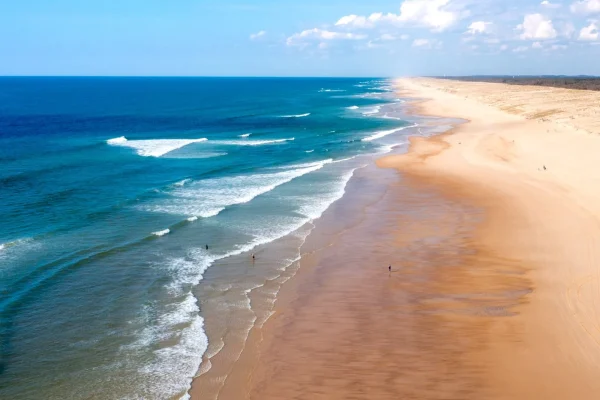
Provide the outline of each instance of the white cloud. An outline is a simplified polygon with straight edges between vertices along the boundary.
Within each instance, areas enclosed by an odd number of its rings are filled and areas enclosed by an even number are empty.
[[[250,35],[250,39],[252,40],[256,40],[262,37],[264,37],[267,33],[266,31],[262,30],[258,32]]]
[[[335,25],[337,26],[350,25],[355,25],[353,24],[361,25],[365,23],[366,21],[365,17],[361,17],[356,15],[349,15],[341,18],[337,21]]]
[[[571,10],[573,13],[584,14],[589,14],[600,13],[600,0],[581,0],[576,2],[571,5]]]
[[[407,22],[413,22],[420,25],[424,25],[429,27],[436,31],[442,31],[453,25],[460,17],[458,13],[454,11],[450,11],[447,7],[451,0],[405,0],[401,6],[399,20]]]
[[[421,47],[428,46],[431,44],[429,40],[427,39],[415,39],[412,44],[413,47]]]
[[[505,45],[501,45],[500,48],[501,51],[506,51],[508,49],[508,45],[504,44]]]
[[[403,40],[407,40],[411,37],[409,35],[405,34],[398,36],[392,34],[386,33],[384,34],[382,34],[379,38],[380,41],[388,41]]]
[[[547,39],[551,39],[557,37],[557,32],[554,27],[552,21],[540,14],[529,14],[524,17],[524,23],[519,25],[518,24],[517,29],[522,31],[520,37],[522,40]]]
[[[551,50],[555,51],[560,50],[564,50],[568,48],[568,46],[566,45],[560,45],[556,44],[551,46]]]
[[[451,0],[405,0],[401,5],[399,14],[389,13],[374,13],[369,16],[349,15],[343,17],[338,20],[335,25],[339,27],[344,27],[358,29],[364,29],[373,28],[381,24],[396,25],[410,24],[427,27],[435,31],[441,31],[445,30],[454,24],[461,17],[459,12],[448,8]]]
[[[384,46],[382,44],[371,41],[368,41],[366,46],[368,47],[366,48],[379,48]]]
[[[380,13],[374,13],[367,17],[355,15],[351,15],[345,16],[341,18],[336,22],[335,26],[342,26],[359,29],[364,28],[374,28],[377,24],[386,23],[394,24],[400,22],[398,15],[391,13],[386,14]]]
[[[412,43],[412,47],[422,48],[426,49],[437,48],[441,48],[442,46],[442,42],[435,39],[415,39]]]
[[[512,50],[512,51],[516,53],[525,52],[528,50],[528,47],[524,46],[520,46],[516,48]]]
[[[336,32],[314,28],[297,33],[289,37],[286,42],[287,46],[300,45],[305,41],[310,40],[328,41],[331,40],[359,40],[366,39],[368,36],[361,34],[357,34],[345,32]]]
[[[535,49],[539,49],[543,48],[543,46],[541,42],[535,42],[532,44],[532,48]]]
[[[474,35],[480,33],[478,34],[488,33],[489,31],[488,27],[491,25],[491,22],[479,21],[474,21],[468,28],[467,33]]]
[[[553,3],[547,0],[545,0],[540,3],[541,5],[541,6],[549,8],[560,8],[561,6],[561,4]]]
[[[579,35],[579,40],[586,41],[594,41],[598,40],[600,36],[598,27],[595,22],[591,22],[589,26],[582,28]]]

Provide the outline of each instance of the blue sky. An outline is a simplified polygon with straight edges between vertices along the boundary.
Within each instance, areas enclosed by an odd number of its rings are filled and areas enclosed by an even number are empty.
[[[212,75],[239,76],[374,76],[502,74],[600,74],[600,0],[310,0],[296,1],[276,0],[121,0],[117,1],[71,0],[20,0],[0,2],[0,75],[144,75],[201,76]]]

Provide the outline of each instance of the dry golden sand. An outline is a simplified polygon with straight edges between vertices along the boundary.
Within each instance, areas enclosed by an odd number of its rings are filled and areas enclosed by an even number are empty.
[[[598,126],[593,117],[600,108],[597,93],[566,90],[427,79],[399,80],[398,85],[407,96],[431,99],[414,105],[420,114],[465,118],[470,121],[450,133],[429,139],[413,138],[408,155],[386,157],[378,162],[381,167],[400,169],[403,177],[377,206],[365,210],[361,224],[337,236],[331,246],[304,257],[301,273],[283,290],[277,313],[249,343],[248,349],[218,398],[224,399],[600,399],[600,277],[598,273],[600,230],[600,139],[594,131]],[[394,273],[386,274],[387,262],[394,264]],[[202,399],[202,393],[195,392],[192,397]]]
[[[452,134],[439,139],[415,141],[411,153],[405,157],[390,157],[381,161],[382,165],[431,176],[443,176],[463,182],[465,187],[483,184],[488,192],[499,196],[486,202],[491,216],[503,211],[509,219],[497,223],[498,229],[489,229],[482,238],[488,246],[528,267],[535,290],[528,298],[529,303],[516,318],[523,326],[517,343],[495,341],[489,352],[496,361],[496,368],[490,371],[489,389],[499,398],[522,399],[600,399],[600,286],[598,269],[600,265],[600,157],[600,139],[598,135],[598,120],[592,117],[600,112],[600,94],[593,92],[426,79],[399,80],[399,86],[415,96],[434,99],[418,106],[422,113],[465,118],[471,121]],[[494,328],[492,335],[499,337],[500,330]]]

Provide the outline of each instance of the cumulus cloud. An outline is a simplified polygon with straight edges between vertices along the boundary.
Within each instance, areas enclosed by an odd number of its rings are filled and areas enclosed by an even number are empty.
[[[597,41],[599,38],[599,32],[598,27],[595,22],[591,22],[589,26],[582,28],[579,35],[579,40],[586,41]]]
[[[315,40],[319,41],[342,40],[359,40],[366,39],[367,35],[344,32],[337,32],[315,28],[297,33],[289,37],[286,42],[287,46],[300,45],[306,41]]]
[[[560,50],[564,50],[568,48],[568,46],[566,45],[562,45],[556,44],[551,46],[551,50],[555,51]]]
[[[513,52],[517,53],[526,52],[528,49],[528,47],[524,46],[520,46],[512,50]]]
[[[449,10],[448,7],[450,0],[407,0],[402,3],[400,11],[400,21],[411,22],[424,25],[429,27],[436,31],[442,31],[450,27],[458,20],[460,16],[458,12]]]
[[[584,14],[589,14],[600,13],[600,0],[581,0],[576,2],[571,5],[571,10],[573,13]]]
[[[252,40],[256,40],[262,37],[264,37],[267,33],[266,31],[262,30],[258,32],[250,35],[250,39]]]
[[[557,32],[553,25],[552,21],[540,14],[529,14],[524,17],[524,22],[516,27],[518,30],[523,31],[519,37],[523,40],[550,39],[556,38]]]
[[[338,20],[335,25],[339,27],[344,27],[356,29],[368,29],[383,25],[398,25],[409,24],[427,27],[435,31],[442,31],[447,29],[460,19],[460,13],[455,9],[450,10],[450,0],[405,0],[401,5],[399,14],[389,13],[374,13],[369,16],[349,15],[343,17]]]
[[[500,51],[506,51],[508,49],[508,45],[505,44],[500,46]]]
[[[374,13],[367,17],[365,16],[351,15],[345,16],[341,18],[336,22],[335,26],[342,26],[360,29],[373,28],[380,24],[396,24],[400,23],[400,16],[392,13],[382,14],[384,13]]]
[[[539,49],[543,48],[543,46],[541,42],[535,42],[532,44],[532,48],[535,49]]]
[[[547,0],[545,0],[540,3],[541,5],[542,6],[548,8],[560,8],[561,6],[561,4],[553,3]]]
[[[488,33],[489,31],[489,27],[491,24],[491,22],[479,21],[474,21],[468,28],[467,33],[472,34],[472,35],[479,34]]]

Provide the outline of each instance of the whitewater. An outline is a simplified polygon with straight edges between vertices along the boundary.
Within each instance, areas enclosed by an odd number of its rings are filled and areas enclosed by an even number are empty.
[[[355,174],[379,155],[403,147],[416,124],[397,112],[400,101],[381,79],[226,79],[190,78],[185,80],[152,78],[40,78],[33,88],[16,79],[0,102],[4,113],[0,123],[0,181],[6,194],[0,212],[9,216],[0,235],[0,289],[5,295],[0,305],[2,320],[0,335],[12,344],[1,356],[6,361],[0,398],[27,398],[42,391],[47,399],[91,398],[102,392],[106,399],[142,398],[147,399],[185,398],[195,375],[216,373],[215,363],[235,360],[243,350],[247,334],[270,317],[280,286],[298,270],[299,249],[331,205],[344,197]],[[215,377],[215,386],[226,377]]]

